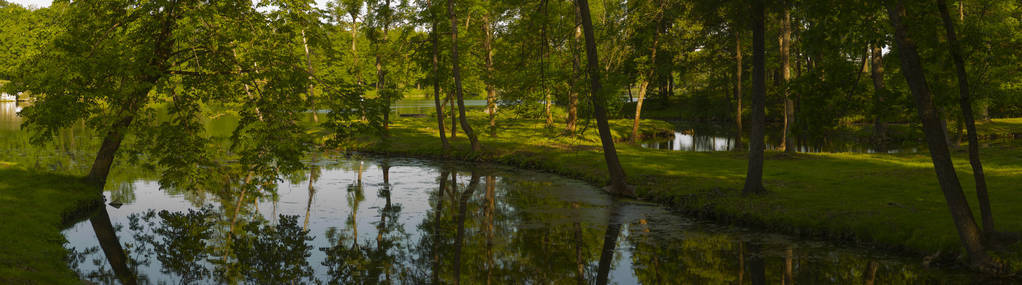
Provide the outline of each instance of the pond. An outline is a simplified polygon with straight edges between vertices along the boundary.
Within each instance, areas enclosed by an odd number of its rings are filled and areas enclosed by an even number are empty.
[[[740,146],[735,141],[735,131],[733,126],[703,123],[674,122],[676,129],[670,136],[649,140],[639,144],[645,148],[674,151],[700,152],[731,151]],[[866,141],[849,131],[836,131],[832,134],[818,137],[795,139],[796,152],[816,153],[821,152],[883,153],[915,153],[920,151],[920,143],[911,141],[896,143],[889,143],[882,149],[870,142]],[[781,143],[781,129],[776,126],[768,126],[765,138],[767,150],[777,150]],[[741,147],[746,147],[749,141],[747,132],[743,134]]]
[[[782,282],[817,283],[899,283],[971,281],[972,275],[925,268],[916,261],[893,255],[702,222],[678,215],[651,203],[615,199],[582,182],[551,175],[490,165],[372,157],[334,158],[310,161],[308,172],[285,176],[275,192],[244,197],[236,191],[182,191],[160,188],[158,182],[144,179],[116,183],[104,194],[109,204],[92,217],[64,231],[72,255],[70,266],[86,280],[104,283],[235,283],[268,284],[294,280],[300,283],[451,283],[459,281],[469,284],[498,283],[546,284],[607,282],[621,284]]]
[[[920,258],[828,242],[800,239],[738,227],[718,225],[680,215],[655,204],[611,198],[594,186],[558,176],[492,165],[336,154],[313,154],[306,162],[307,170],[282,176],[276,188],[244,189],[238,174],[196,189],[161,187],[159,174],[127,163],[116,165],[104,192],[105,206],[64,230],[69,266],[89,283],[245,283],[250,284],[311,283],[465,283],[584,284],[747,283],[984,283],[993,281],[959,270],[924,266]],[[0,103],[0,160],[15,161],[31,170],[83,175],[97,146],[96,138],[80,125],[58,133],[54,142],[41,146],[31,145],[12,111],[24,106]]]

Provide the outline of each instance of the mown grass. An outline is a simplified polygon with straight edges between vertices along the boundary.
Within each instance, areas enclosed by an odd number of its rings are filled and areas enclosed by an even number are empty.
[[[69,269],[65,258],[67,251],[62,247],[65,240],[60,232],[75,213],[84,210],[101,196],[99,190],[90,190],[76,177],[27,171],[16,164],[7,162],[0,162],[0,221],[0,284],[76,284],[80,282],[74,272]]]
[[[791,154],[772,152],[766,154],[764,182],[770,193],[760,196],[744,196],[740,194],[746,172],[746,154],[735,152],[698,153],[653,150],[618,142],[617,147],[630,184],[635,186],[642,199],[655,201],[685,211],[725,221],[757,226],[780,232],[848,241],[924,255],[939,253],[945,257],[961,257],[963,251],[935,176],[928,154],[874,154],[840,153]],[[496,136],[480,135],[483,148],[482,153],[472,153],[463,134],[453,141],[453,147],[446,153],[441,149],[434,119],[428,118],[399,118],[392,126],[389,139],[365,138],[352,145],[354,149],[376,153],[489,161],[552,172],[584,180],[597,185],[605,185],[608,181],[604,160],[594,126],[582,137],[565,136],[557,129],[544,128],[542,121],[522,120],[500,123]],[[1022,232],[1022,174],[1022,146],[1018,142],[984,147],[982,151],[996,224],[1000,231]],[[974,183],[966,152],[958,150],[954,155],[958,175],[976,213]],[[1008,259],[1018,268],[1022,247],[1015,245],[997,255]],[[616,137],[621,140],[630,120],[613,121]],[[647,123],[644,132],[655,132],[660,123]],[[476,120],[474,125],[483,126],[483,120]]]

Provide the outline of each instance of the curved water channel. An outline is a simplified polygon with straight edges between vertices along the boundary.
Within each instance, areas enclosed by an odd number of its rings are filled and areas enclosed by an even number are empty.
[[[104,194],[109,203],[102,211],[64,231],[72,257],[70,266],[86,280],[99,282],[280,284],[294,280],[303,283],[421,283],[525,284],[599,283],[609,280],[609,284],[724,283],[861,283],[972,282],[971,275],[922,267],[918,261],[882,253],[696,221],[648,203],[614,199],[585,183],[552,175],[483,164],[468,164],[396,158],[340,158],[311,161],[308,172],[285,177],[275,194],[266,194],[254,203],[237,204],[237,192],[161,190],[156,181],[138,180],[115,185]]]
[[[917,283],[986,283],[994,281],[962,271],[924,266],[920,257],[907,257],[878,250],[803,239],[696,220],[647,202],[613,199],[589,184],[558,176],[499,166],[400,158],[323,155],[307,162],[308,170],[283,176],[277,188],[241,192],[236,181],[205,189],[185,190],[161,186],[158,176],[125,164],[115,171],[104,192],[105,206],[64,230],[69,266],[84,279],[93,283],[190,284],[229,283],[266,284],[353,284],[376,283],[430,284],[718,284],[841,283],[894,284]],[[84,130],[69,130],[45,146],[29,146],[25,133],[16,129],[19,119],[11,112],[20,106],[0,108],[1,160],[16,161],[32,170],[80,174],[88,168],[88,154],[96,147]]]

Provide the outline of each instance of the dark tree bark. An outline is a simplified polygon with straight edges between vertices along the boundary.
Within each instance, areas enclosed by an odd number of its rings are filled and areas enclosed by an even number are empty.
[[[433,84],[434,101],[437,115],[438,128],[439,134],[443,149],[446,152],[449,148],[449,143],[445,134],[444,117],[444,111],[440,99],[439,57],[439,35],[436,30],[437,26],[437,16],[435,12],[431,12],[431,33],[430,37],[432,46],[432,62]],[[431,7],[432,2],[428,3]]]
[[[473,131],[467,119],[466,114],[463,97],[463,92],[458,53],[457,47],[458,41],[458,25],[453,0],[447,0],[447,6],[448,14],[451,24],[451,49],[452,73],[455,83],[455,89],[454,91],[456,95],[461,126],[470,141],[473,152],[477,152],[481,151],[477,136]]]
[[[587,68],[590,78],[590,85],[591,101],[593,105],[599,133],[610,178],[609,192],[613,194],[634,197],[635,193],[631,188],[627,186],[625,181],[626,177],[618,157],[610,131],[605,103],[602,93],[602,87],[600,81],[600,73],[596,43],[589,9],[588,0],[574,0],[579,9],[586,43],[585,44],[587,59]]]
[[[433,259],[432,278],[432,284],[441,284],[439,281],[439,277],[442,263],[439,248],[442,232],[440,228],[443,208],[444,194],[447,188],[447,178],[449,173],[445,168],[441,168],[441,175],[439,179],[439,187],[437,193],[437,204],[434,217],[432,248]]]
[[[975,221],[953,166],[945,137],[941,129],[941,121],[932,100],[932,96],[926,81],[921,61],[914,42],[907,34],[907,28],[902,19],[906,13],[903,4],[899,1],[895,3],[888,3],[887,8],[890,22],[894,29],[897,49],[902,66],[902,74],[904,75],[915,100],[937,177],[961,240],[974,266],[985,266],[990,264],[990,260],[986,254],[982,241],[982,235]]]
[[[765,262],[762,253],[761,246],[756,242],[749,242],[747,248],[750,253],[745,263],[745,270],[749,271],[750,283],[754,285],[759,285],[766,284]]]
[[[753,63],[754,67],[753,78],[752,114],[750,123],[750,148],[748,158],[748,166],[746,179],[743,190],[743,194],[757,194],[764,193],[765,189],[762,183],[762,177],[764,161],[764,152],[765,112],[764,108],[765,98],[765,66],[764,17],[765,13],[764,0],[754,0],[752,17],[753,25]]]
[[[886,131],[887,133],[886,112],[885,99],[887,92],[886,85],[884,81],[884,73],[882,49],[879,44],[874,44],[871,48],[871,73],[874,89],[874,136],[877,143],[877,147],[882,151],[886,149]]]
[[[601,255],[598,265],[596,284],[601,285],[608,284],[610,267],[615,253],[616,243],[622,227],[621,223],[618,220],[617,205],[613,203],[610,207],[610,211],[608,223],[601,251]],[[584,0],[576,0],[579,1],[586,1]]]
[[[967,131],[970,163],[973,171],[984,232],[989,235],[995,232],[994,223],[989,200],[983,167],[980,159],[978,138],[972,108],[972,102],[965,64],[952,20],[949,14],[945,0],[937,0],[937,4],[941,14],[946,32],[951,56],[955,65],[959,85],[960,101],[960,107]]]
[[[376,58],[377,80],[376,88],[378,93],[384,100],[385,108],[384,106],[383,120],[384,136],[389,133],[385,130],[389,130],[389,120],[391,100],[390,94],[386,89],[386,83],[385,79],[386,75],[386,71],[383,66],[384,66],[382,55],[379,50],[380,46],[377,46]],[[386,0],[384,5],[386,6],[387,13],[383,18],[384,23],[383,24],[382,39],[378,44],[386,44],[388,40],[390,0]]]

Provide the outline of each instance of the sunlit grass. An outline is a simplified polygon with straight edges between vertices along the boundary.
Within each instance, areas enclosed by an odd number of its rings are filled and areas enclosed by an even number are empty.
[[[99,191],[90,191],[75,177],[27,171],[19,168],[14,163],[0,162],[0,218],[0,248],[0,283],[7,284],[37,283],[42,284],[78,284],[77,276],[68,267],[64,259],[67,253],[62,245],[65,240],[61,233],[63,215],[93,199],[99,198]]]
[[[619,141],[618,150],[630,184],[634,185],[641,197],[685,210],[709,215],[727,221],[736,221],[801,235],[824,236],[848,241],[863,242],[925,254],[936,252],[961,253],[960,245],[928,154],[875,154],[841,153],[791,154],[767,152],[764,184],[770,193],[764,196],[748,197],[740,195],[747,164],[745,153],[731,152],[701,153],[652,150]],[[547,128],[542,120],[521,119],[513,122],[499,122],[496,136],[480,134],[483,152],[472,154],[463,133],[451,143],[455,146],[446,154],[441,151],[434,118],[401,118],[392,126],[391,137],[385,141],[367,137],[357,149],[394,154],[491,161],[547,171],[581,179],[599,185],[607,183],[606,169],[594,126],[581,136],[565,136],[561,130],[563,123],[560,119],[555,127]],[[1022,175],[1022,148],[1017,144],[996,144],[982,149],[995,218],[1000,231],[1022,231]],[[978,218],[971,169],[964,146],[954,152],[955,166],[964,189]],[[630,131],[630,120],[617,120],[612,123],[616,140],[623,141]],[[658,132],[667,125],[651,121],[643,124],[645,133]],[[473,126],[480,132],[485,132],[483,118],[473,117]],[[1022,123],[1022,118],[1003,121]]]

